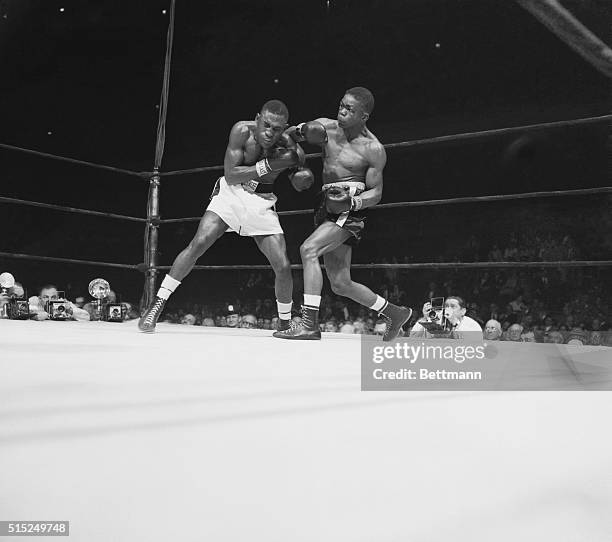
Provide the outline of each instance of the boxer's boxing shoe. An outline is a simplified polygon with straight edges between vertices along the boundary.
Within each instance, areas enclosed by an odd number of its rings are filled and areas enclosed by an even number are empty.
[[[278,322],[276,331],[286,331],[292,328],[292,320],[287,320],[279,319]]]
[[[277,331],[272,335],[277,338],[297,340],[321,340],[321,333],[318,324],[318,309],[302,306],[302,323],[298,324],[293,324],[287,329],[283,331]]]
[[[157,296],[154,301],[143,314],[138,323],[138,327],[141,332],[151,333],[155,331],[156,324],[167,301]]]
[[[393,341],[400,333],[404,324],[409,320],[412,315],[412,309],[405,307],[401,307],[394,305],[391,303],[387,303],[387,306],[382,310],[380,314],[386,321],[386,329],[383,337],[383,341]]]

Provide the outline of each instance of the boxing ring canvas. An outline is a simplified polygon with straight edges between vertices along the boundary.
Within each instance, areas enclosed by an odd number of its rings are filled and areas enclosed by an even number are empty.
[[[135,322],[120,324],[93,322],[23,322],[3,320],[0,324],[2,339],[0,397],[0,508],[7,519],[70,520],[70,540],[86,542],[159,541],[352,541],[603,541],[612,539],[609,413],[612,395],[604,392],[360,392],[359,337],[354,335],[326,334],[321,342],[273,341],[270,331],[198,327],[160,324],[155,335],[138,334]],[[517,345],[499,343],[500,355]],[[36,343],[25,340],[36,332]]]

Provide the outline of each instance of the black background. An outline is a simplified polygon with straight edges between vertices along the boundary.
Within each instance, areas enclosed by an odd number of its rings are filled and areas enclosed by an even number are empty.
[[[385,143],[477,130],[607,114],[610,108],[610,85],[604,77],[513,1],[486,0],[250,2],[244,1],[202,2],[177,0],[164,171],[221,163],[230,128],[236,120],[253,118],[264,101],[277,97],[288,104],[293,122],[334,115],[345,88],[357,85],[369,86],[378,101],[368,127]],[[138,171],[152,170],[170,2],[159,0],[103,1],[1,0],[0,11],[0,142]],[[604,124],[497,137],[484,141],[388,151],[384,202],[609,185],[607,162],[609,126]],[[412,209],[383,216],[355,260],[366,261],[410,253],[413,259],[442,232],[456,231],[458,222],[486,235],[507,236],[529,204],[535,213],[559,218],[559,228],[591,228],[589,220],[602,219],[599,237],[586,242],[602,248],[601,257],[609,256],[609,198],[599,197],[571,201]],[[142,262],[143,225],[0,204],[1,250],[129,263]],[[2,195],[144,217],[148,183],[137,178],[0,150]],[[163,217],[201,216],[215,177],[214,173],[163,179],[161,211]],[[1,267],[16,270],[33,283],[77,281],[76,276],[103,275],[119,282],[125,291],[141,287],[142,275],[132,272],[4,260]],[[200,263],[266,263],[251,242],[227,235]],[[610,42],[610,13],[606,0],[567,1],[563,4],[604,41]],[[161,227],[161,263],[168,265],[193,234],[195,222]],[[310,218],[284,219],[292,262],[298,262],[297,247],[310,231]],[[316,190],[297,195],[284,181],[278,185],[279,210],[311,207]],[[407,239],[394,248],[391,237]]]

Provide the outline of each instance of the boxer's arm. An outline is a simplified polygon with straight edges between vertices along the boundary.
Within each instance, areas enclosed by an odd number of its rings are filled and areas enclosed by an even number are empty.
[[[296,126],[290,127],[286,132],[294,141],[301,142],[307,141],[306,142],[316,145],[325,145],[327,141],[327,131],[335,127],[336,121],[326,118],[319,118],[312,121],[301,123]]]
[[[279,140],[278,145],[286,148],[294,150],[297,152],[299,159],[299,164],[295,167],[298,168],[305,165],[305,153],[301,146],[292,138],[289,132],[294,127],[291,127],[284,132]]]
[[[355,200],[360,199],[361,201],[359,208],[366,208],[371,207],[379,203],[382,197],[383,189],[383,171],[386,164],[386,153],[384,147],[379,143],[370,147],[367,152],[369,160],[369,166],[366,172],[365,180],[366,190],[354,198]],[[356,208],[355,203],[352,207]]]
[[[237,123],[233,127],[230,133],[229,140],[224,159],[224,174],[226,182],[231,185],[246,183],[258,177],[255,165],[249,166],[244,166],[244,148],[250,134],[248,127],[241,123]]]

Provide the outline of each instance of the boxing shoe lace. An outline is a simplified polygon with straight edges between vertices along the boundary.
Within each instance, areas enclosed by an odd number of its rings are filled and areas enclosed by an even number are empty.
[[[379,317],[382,317],[384,320],[386,325],[385,327],[385,331],[383,335],[383,340],[387,340],[389,336],[393,321],[391,317],[383,313],[379,313]]]
[[[165,300],[156,296],[156,300],[152,307],[149,310],[147,315],[145,319],[145,324],[152,325],[156,320],[159,313],[165,304]]]
[[[302,306],[301,311],[301,316],[302,320],[301,325],[306,329],[313,330],[315,326],[313,319],[311,317],[311,310],[310,312],[306,306]],[[300,324],[295,324],[292,320],[292,328],[297,328]]]

